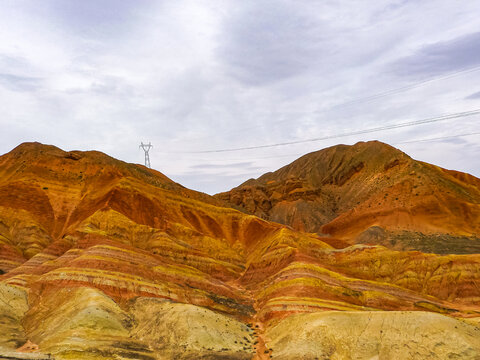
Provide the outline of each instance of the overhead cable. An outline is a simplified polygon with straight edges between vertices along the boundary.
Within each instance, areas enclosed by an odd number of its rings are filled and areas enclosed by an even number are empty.
[[[476,115],[480,114],[480,109],[477,109],[469,111],[449,114],[441,116],[430,118],[394,124],[373,128],[360,130],[338,134],[335,134],[326,136],[293,141],[259,145],[233,148],[229,148],[205,150],[174,152],[172,153],[187,153],[191,154],[214,153],[229,152],[249,150],[264,148],[268,148],[306,143],[351,136],[388,130],[413,126],[460,118]]]
[[[362,97],[351,99],[331,106],[325,109],[318,110],[313,113],[318,114],[326,113],[331,110],[358,103],[374,101],[375,100],[392,95],[401,93],[405,91],[414,89],[433,82],[449,79],[457,76],[476,72],[480,70],[480,66],[476,66],[454,72],[444,76],[435,77],[411,84],[391,89]],[[291,119],[284,120],[278,120],[273,123],[265,124],[258,124],[243,128],[238,128],[225,133],[231,133],[249,130],[277,124],[291,121]]]

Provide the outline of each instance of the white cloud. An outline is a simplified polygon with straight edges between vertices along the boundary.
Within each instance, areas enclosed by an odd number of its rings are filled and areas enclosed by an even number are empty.
[[[150,141],[155,145],[151,152],[152,166],[192,188],[211,192],[224,191],[253,176],[277,169],[302,154],[335,144],[337,140],[228,154],[170,154],[176,152],[257,145],[304,139],[479,108],[478,86],[480,70],[448,77],[457,71],[477,64],[480,57],[477,47],[480,5],[475,2],[429,1],[417,2],[392,0],[388,2],[352,1],[216,1],[52,0],[5,0],[0,15],[0,154],[8,151],[23,141],[39,141],[70,149],[97,149],[129,162],[142,162],[143,154],[138,148],[139,141]],[[480,176],[478,136],[470,136],[456,142],[436,142],[398,145],[413,157]],[[479,116],[400,130],[339,139],[346,144],[376,138],[392,143],[408,140],[479,131]],[[385,92],[433,78],[439,79],[389,94]],[[372,94],[385,94],[366,101]]]

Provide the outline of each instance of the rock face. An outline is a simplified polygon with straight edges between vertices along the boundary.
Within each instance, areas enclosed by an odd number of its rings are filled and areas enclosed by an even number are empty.
[[[449,204],[457,204],[465,219],[452,213],[436,231],[463,228],[464,232],[435,232],[443,249],[455,247],[459,243],[470,244],[466,255],[441,255],[416,251],[400,251],[388,241],[410,236],[415,231],[429,239],[433,236],[414,222],[388,227],[394,222],[380,217],[366,230],[341,230],[334,237],[303,232],[228,207],[224,200],[186,189],[158,172],[138,165],[124,163],[99,152],[65,152],[55,147],[34,143],[27,143],[0,157],[0,271],[0,358],[9,356],[29,341],[39,346],[39,352],[23,355],[17,351],[17,358],[95,359],[239,359],[352,358],[410,358],[409,354],[431,354],[432,358],[480,358],[480,345],[471,339],[480,318],[480,255],[474,253],[473,231],[479,227],[476,199],[477,179],[465,174],[450,173],[426,164],[420,166],[449,176],[445,186],[458,185]],[[368,168],[384,166],[364,160],[362,167],[353,160],[355,172],[331,177],[335,183],[323,186],[344,186]],[[355,244],[343,232],[356,234],[355,239],[365,236],[380,238],[375,245]],[[372,335],[356,343],[344,336],[350,331]],[[297,202],[315,202],[311,196],[288,182],[299,195]],[[463,339],[457,351],[452,349],[452,332]],[[385,171],[413,161],[405,155]],[[444,332],[428,329],[430,323],[443,324]],[[305,334],[294,343],[286,338],[295,332]],[[390,344],[400,344],[398,352],[386,352]],[[412,340],[409,350],[403,345]],[[312,218],[320,216],[311,209]],[[322,337],[321,348],[315,345]]]
[[[311,153],[276,171],[248,181],[229,192],[218,194],[216,198],[226,201],[239,210],[307,232],[323,233],[344,240],[350,244],[361,243],[378,244],[401,250],[417,250],[442,254],[456,253],[463,254],[480,252],[480,179],[467,174],[448,170],[414,160],[397,149],[380,142],[373,141],[350,146],[340,145]]]

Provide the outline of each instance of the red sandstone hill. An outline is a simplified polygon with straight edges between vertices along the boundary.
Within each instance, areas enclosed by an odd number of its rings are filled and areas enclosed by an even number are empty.
[[[356,143],[352,146],[339,145],[308,154],[274,172],[265,174],[257,179],[251,179],[228,192],[217,194],[216,197],[247,213],[254,214],[265,219],[292,226],[296,230],[326,234],[342,239],[348,243],[376,243],[398,249],[414,249],[438,253],[480,253],[480,179],[468,174],[443,169],[436,166],[415,160],[399,150],[378,141]]]
[[[19,359],[10,353],[30,340],[44,353],[53,353],[56,359],[236,359],[301,358],[298,351],[309,351],[309,358],[332,356],[344,358],[343,348],[355,353],[359,335],[365,337],[360,344],[368,344],[364,359],[387,353],[390,358],[420,358],[428,353],[440,358],[473,358],[480,353],[476,323],[480,318],[480,255],[432,255],[416,251],[398,251],[375,245],[348,245],[351,236],[375,225],[389,231],[405,231],[406,237],[421,230],[424,237],[440,234],[451,249],[451,237],[469,242],[478,225],[478,179],[418,162],[380,142],[333,148],[302,158],[295,171],[285,168],[263,177],[264,188],[251,181],[248,190],[239,190],[252,212],[262,209],[264,218],[293,205],[305,218],[293,216],[295,227],[312,231],[315,224],[343,239],[301,231],[230,208],[222,200],[184,188],[157,171],[119,161],[99,152],[66,151],[37,143],[25,143],[0,158],[0,355]],[[408,222],[395,215],[397,203],[412,212],[412,203],[422,210],[447,199],[449,204],[431,212],[423,210],[420,221],[410,213]],[[338,324],[338,332],[318,342],[314,335],[325,330],[321,322]],[[426,327],[424,340],[416,346],[411,343],[419,322]],[[301,338],[287,340],[293,330],[307,334]],[[433,184],[443,191],[438,197],[430,194]],[[368,329],[371,315],[375,318],[373,329]],[[364,216],[354,215],[362,209]],[[447,208],[452,216],[444,216]]]

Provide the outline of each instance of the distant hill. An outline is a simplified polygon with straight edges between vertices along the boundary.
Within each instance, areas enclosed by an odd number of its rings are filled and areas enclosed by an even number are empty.
[[[468,174],[444,169],[433,165],[415,160],[399,150],[378,141],[356,143],[352,146],[339,145],[305,155],[276,171],[248,181],[228,192],[217,194],[215,198],[228,202],[233,207],[262,218],[291,226],[297,230],[324,234],[342,239],[350,244],[359,243],[381,244],[388,247],[402,250],[412,249],[436,253],[480,253],[480,179]]]

